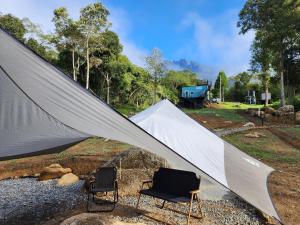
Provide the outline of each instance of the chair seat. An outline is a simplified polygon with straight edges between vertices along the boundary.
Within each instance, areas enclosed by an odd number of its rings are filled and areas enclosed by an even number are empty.
[[[162,193],[158,192],[157,191],[150,188],[150,189],[141,190],[140,193],[141,194],[142,194],[158,198],[164,200],[176,203],[181,202],[190,202],[191,198],[192,197],[184,196],[177,196],[169,194]]]
[[[93,193],[102,192],[109,192],[117,190],[113,187],[109,188],[93,188],[89,191]]]

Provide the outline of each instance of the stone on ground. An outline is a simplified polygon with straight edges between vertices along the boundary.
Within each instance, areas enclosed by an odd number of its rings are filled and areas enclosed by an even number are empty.
[[[66,186],[70,185],[79,181],[79,180],[78,176],[77,176],[72,173],[68,173],[64,175],[58,180],[57,184],[60,186]]]
[[[106,216],[104,219],[104,216],[100,214],[88,213],[81,213],[83,214],[76,215],[67,219],[60,224],[61,225],[146,225],[143,223],[133,223],[123,222]]]
[[[39,179],[41,181],[52,179],[59,178],[63,176],[65,174],[70,173],[73,171],[69,168],[63,168],[61,165],[57,164],[51,164],[50,166],[46,167],[42,170],[40,174]]]
[[[267,136],[263,134],[258,132],[250,132],[252,133],[248,133],[244,135],[245,137],[254,138],[265,137]]]
[[[243,127],[255,127],[255,124],[253,122],[249,122],[245,124],[244,123]]]

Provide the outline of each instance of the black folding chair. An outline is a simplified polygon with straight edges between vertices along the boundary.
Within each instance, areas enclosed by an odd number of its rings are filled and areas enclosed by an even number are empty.
[[[117,202],[118,202],[118,192],[117,173],[117,169],[114,167],[105,167],[101,168],[97,168],[95,175],[95,180],[90,183],[90,187],[88,191],[87,210],[89,212],[106,212],[113,211]],[[90,211],[89,204],[90,206],[90,194],[94,195],[92,199],[94,203],[103,205],[105,204],[109,204],[113,205],[113,208],[108,210],[94,210]],[[114,201],[102,200],[99,202],[96,198],[95,200],[95,195],[97,195],[97,193],[105,193],[106,197],[108,192],[113,192]]]

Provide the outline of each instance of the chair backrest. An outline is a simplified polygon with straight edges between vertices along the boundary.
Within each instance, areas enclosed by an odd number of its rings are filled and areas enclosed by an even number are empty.
[[[160,167],[159,170],[154,173],[153,181],[153,185],[152,188],[156,191],[162,193],[170,194],[178,196],[184,196],[189,197],[191,196],[190,191],[199,189],[200,183],[200,178],[197,178],[196,174],[194,172],[164,168]]]
[[[96,170],[95,177],[94,187],[97,188],[114,188],[115,186],[115,182],[117,178],[117,169],[114,167],[102,167],[104,168],[99,168]]]

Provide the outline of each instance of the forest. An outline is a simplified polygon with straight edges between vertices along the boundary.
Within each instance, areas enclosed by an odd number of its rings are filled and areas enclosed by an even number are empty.
[[[27,18],[18,18],[11,14],[0,14],[0,27],[14,36],[41,56],[62,70],[80,84],[108,103],[116,107],[123,107],[138,110],[146,107],[164,98],[168,98],[176,104],[179,100],[180,86],[197,85],[200,81],[202,75],[186,70],[171,70],[167,62],[159,48],[153,48],[150,54],[144,58],[145,65],[141,67],[133,64],[122,52],[123,47],[117,34],[111,30],[112,25],[109,19],[109,10],[101,3],[95,3],[86,6],[80,10],[80,17],[76,19],[71,18],[66,7],[54,9],[52,21],[55,28],[52,33],[44,33],[40,27],[32,22]],[[216,97],[224,101],[235,101],[244,102],[248,91],[255,90],[258,96],[262,93],[272,93],[272,104],[276,106],[291,104],[295,105],[296,109],[300,111],[300,0],[248,0],[240,12],[237,25],[242,35],[254,29],[255,37],[250,50],[251,52],[250,69],[237,74],[226,75],[225,71],[219,72],[212,88],[212,97]]]

